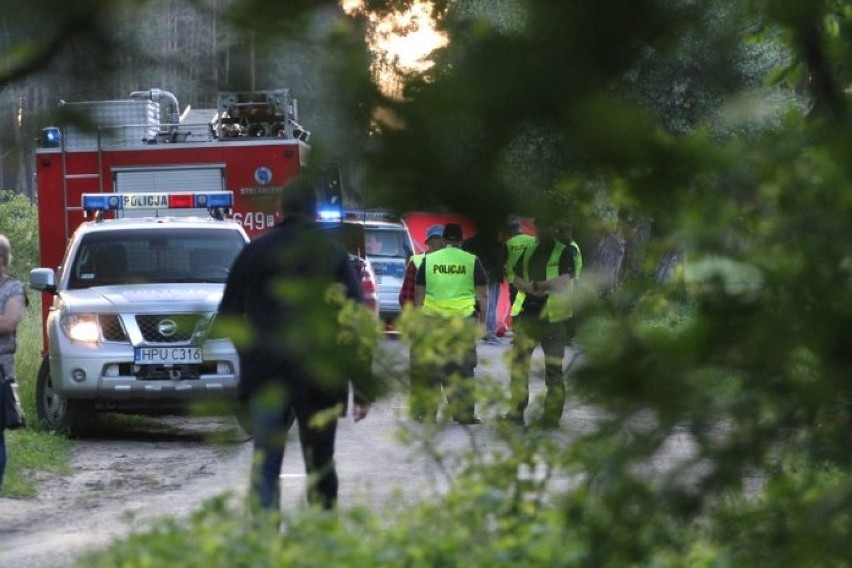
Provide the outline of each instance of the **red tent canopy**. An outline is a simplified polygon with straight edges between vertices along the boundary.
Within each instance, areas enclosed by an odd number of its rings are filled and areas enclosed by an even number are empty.
[[[462,226],[463,234],[465,239],[473,236],[476,232],[476,226],[470,221],[461,216],[452,214],[443,214],[423,212],[411,212],[403,215],[403,219],[407,226],[417,249],[417,253],[422,252],[426,249],[425,242],[425,235],[428,228],[435,224],[445,225],[448,223],[457,223]]]

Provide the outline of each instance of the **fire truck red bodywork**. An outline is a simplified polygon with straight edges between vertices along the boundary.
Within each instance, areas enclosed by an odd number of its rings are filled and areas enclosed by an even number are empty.
[[[228,190],[234,193],[233,218],[241,223],[250,237],[259,235],[275,224],[278,197],[286,183],[301,172],[307,163],[310,149],[301,126],[296,122],[295,103],[286,89],[243,94],[220,94],[220,109],[192,111],[204,115],[204,122],[184,124],[177,113],[177,100],[164,121],[160,106],[130,107],[124,105],[149,105],[153,102],[111,101],[61,104],[59,108],[83,108],[90,113],[88,131],[71,121],[61,128],[44,128],[41,146],[35,151],[35,163],[40,245],[40,267],[56,269],[62,264],[67,245],[74,231],[85,219],[81,204],[82,193],[207,191]],[[253,130],[263,119],[280,121],[275,130],[266,129],[262,135]],[[153,123],[138,124],[136,111],[153,112]],[[119,110],[100,124],[97,111],[102,104],[109,111]],[[52,303],[46,297],[43,306],[43,322]],[[155,89],[143,94],[154,97],[169,93]],[[45,131],[53,131],[52,143],[46,143]],[[257,109],[261,110],[254,125],[252,113]],[[120,122],[126,116],[134,117],[128,122]],[[145,138],[134,133],[145,132]]]
[[[81,199],[83,193],[116,192],[115,177],[117,172],[161,169],[165,168],[218,167],[222,169],[224,189],[234,192],[233,218],[241,222],[250,237],[256,236],[275,224],[276,197],[284,184],[298,174],[305,163],[309,147],[299,140],[262,139],[242,141],[235,140],[139,146],[132,148],[91,150],[39,149],[36,153],[36,165],[41,266],[55,269],[61,265],[68,241],[76,228],[84,221]],[[52,302],[42,301],[42,322],[46,321]],[[150,188],[166,190],[171,188]]]
[[[224,189],[234,192],[234,218],[242,223],[249,236],[256,236],[274,224],[276,198],[284,184],[298,174],[304,165],[308,150],[306,143],[296,140],[263,140],[254,141],[215,141],[207,143],[166,144],[117,149],[85,150],[38,149],[36,155],[41,266],[55,268],[60,265],[68,240],[76,227],[84,220],[81,201],[82,193],[115,192],[115,176],[117,172],[151,170],[169,168],[215,167],[222,169]],[[166,191],[172,188],[149,188]]]

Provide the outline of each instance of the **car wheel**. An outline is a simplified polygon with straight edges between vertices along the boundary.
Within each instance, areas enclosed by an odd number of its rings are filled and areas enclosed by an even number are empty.
[[[93,421],[94,403],[90,401],[70,400],[58,394],[54,388],[50,370],[48,357],[44,357],[38,372],[36,387],[36,411],[40,423],[45,429],[65,434],[71,437],[82,437],[92,432],[94,423]]]

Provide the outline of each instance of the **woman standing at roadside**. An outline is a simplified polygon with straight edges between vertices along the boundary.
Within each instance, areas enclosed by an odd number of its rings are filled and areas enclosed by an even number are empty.
[[[0,368],[6,377],[15,377],[14,358],[16,347],[16,334],[17,328],[23,318],[25,305],[25,295],[24,288],[21,282],[7,275],[7,270],[12,259],[10,242],[5,235],[0,234]],[[4,422],[0,420],[0,487],[2,487],[6,461],[6,453],[4,431]],[[2,406],[2,389],[0,389],[0,409]]]

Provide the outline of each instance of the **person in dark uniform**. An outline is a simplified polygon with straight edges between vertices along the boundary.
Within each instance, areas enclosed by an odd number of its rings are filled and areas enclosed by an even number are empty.
[[[455,223],[448,223],[444,228],[443,237],[445,245],[443,249],[427,254],[418,269],[415,279],[415,306],[422,309],[422,313],[433,318],[435,328],[446,326],[451,329],[456,327],[455,320],[476,317],[475,305],[487,306],[487,277],[481,262],[476,256],[461,249],[463,235],[461,226]],[[437,391],[443,386],[448,393],[447,398],[454,421],[461,424],[477,424],[480,420],[475,416],[474,383],[474,370],[477,364],[476,345],[478,335],[472,334],[467,340],[461,360],[445,361],[440,370],[431,374],[436,377],[431,381]],[[437,409],[437,395],[423,419],[434,420]],[[481,328],[485,325],[485,312],[481,309],[477,316]],[[447,354],[437,354],[443,357]]]
[[[352,366],[352,353],[342,351],[339,340],[338,307],[329,301],[329,289],[342,286],[346,298],[353,301],[361,300],[360,285],[345,250],[315,225],[316,200],[313,185],[306,179],[300,178],[285,186],[280,204],[281,221],[271,231],[247,244],[232,266],[225,288],[217,319],[235,343],[240,356],[240,398],[248,403],[254,440],[254,452],[249,495],[251,507],[278,513],[280,505],[280,473],[288,430],[295,415],[307,474],[309,503],[330,509],[337,503],[338,485],[334,459],[337,417],[345,414],[351,378],[355,384],[353,416],[356,422],[366,417],[370,406],[364,393],[369,371],[362,361]]]
[[[538,237],[535,243],[527,247],[513,268],[515,287],[525,295],[521,309],[515,320],[515,336],[513,340],[510,379],[511,409],[502,419],[521,424],[525,423],[524,413],[529,403],[529,372],[532,353],[539,344],[545,356],[545,382],[547,390],[544,403],[544,411],[538,425],[545,428],[557,427],[562,415],[566,394],[563,361],[569,337],[566,322],[571,317],[570,296],[575,274],[575,249],[555,239],[554,222],[544,221],[538,228]]]

